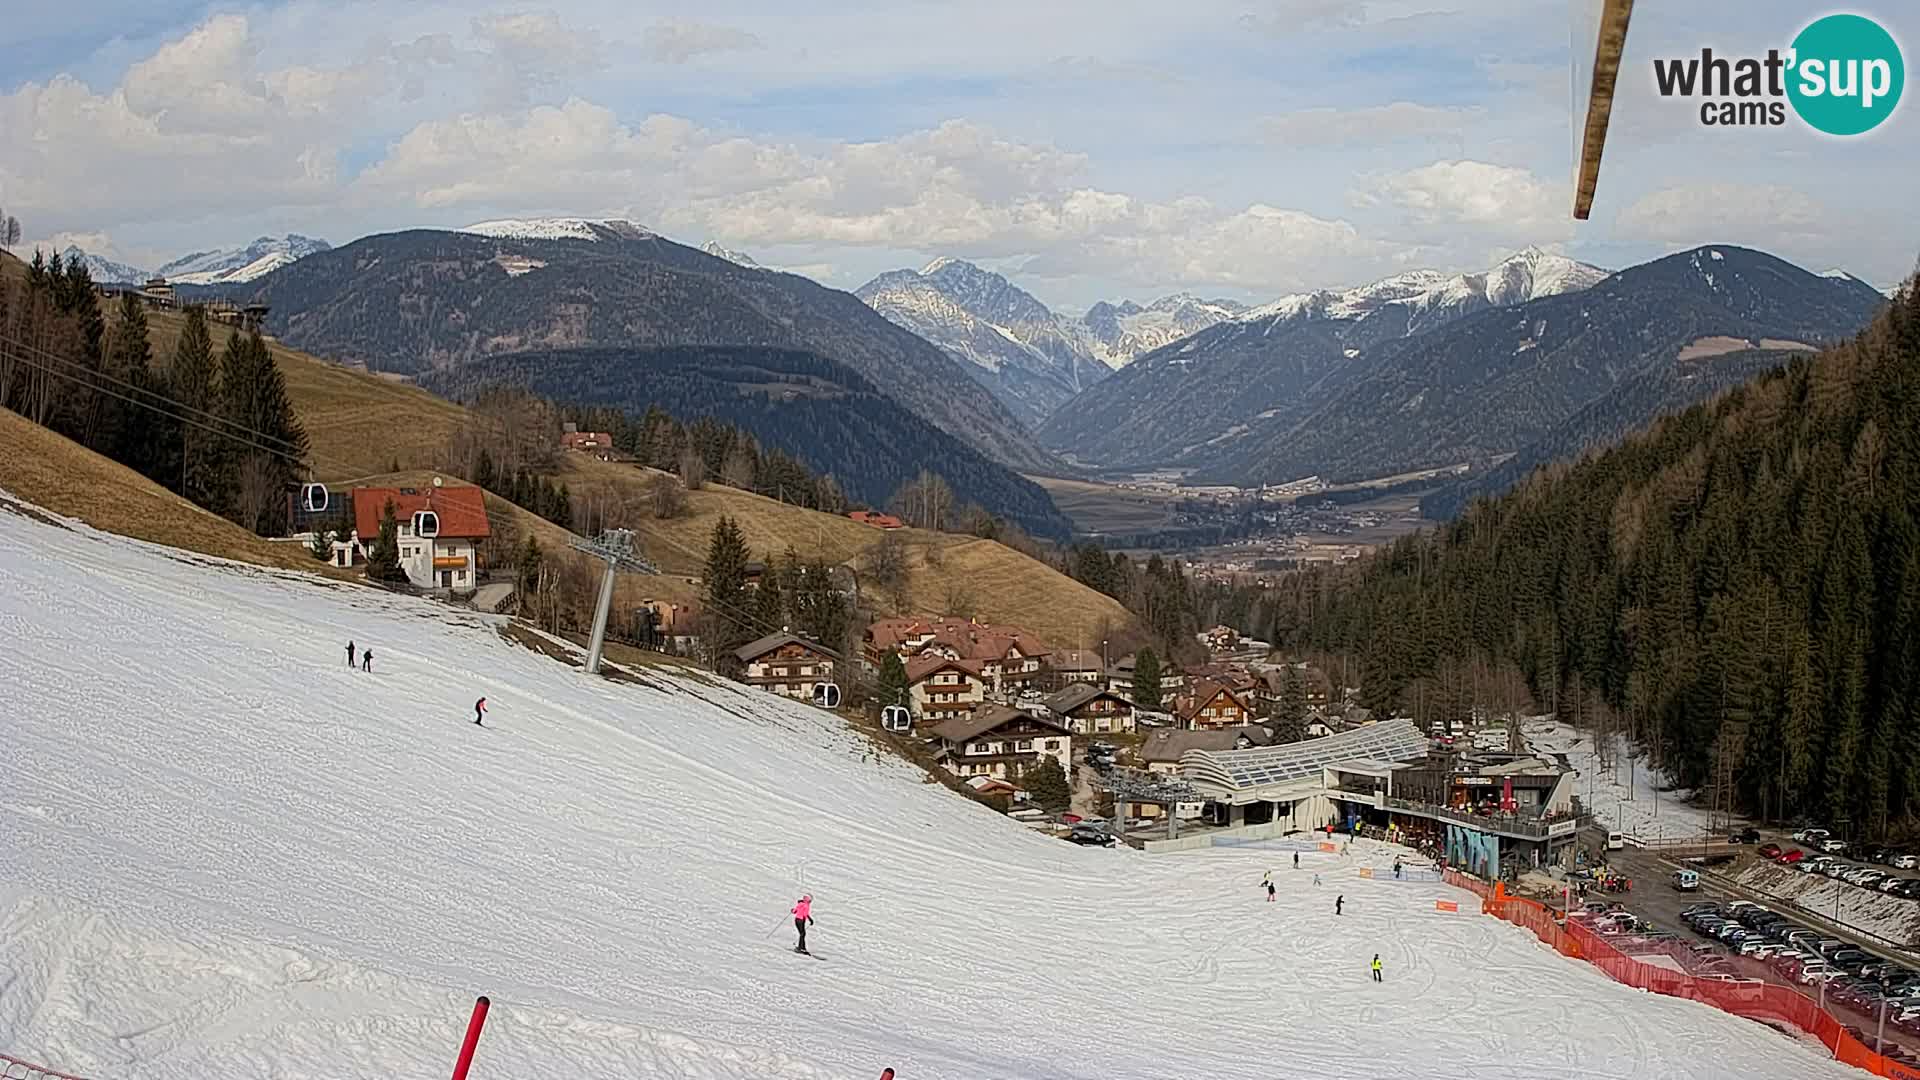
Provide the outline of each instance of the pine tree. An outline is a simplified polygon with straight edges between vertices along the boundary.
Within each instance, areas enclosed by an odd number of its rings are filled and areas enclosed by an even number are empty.
[[[1071,804],[1071,790],[1064,770],[1057,759],[1051,755],[1042,755],[1037,762],[1025,770],[1021,782],[1033,802],[1049,812],[1065,811]]]
[[[406,574],[399,564],[399,551],[396,512],[393,502],[389,499],[383,507],[377,539],[368,551],[367,576],[371,581],[396,582],[407,580]]]
[[[759,634],[774,633],[791,625],[788,615],[788,599],[782,588],[780,577],[773,559],[769,557],[765,564],[767,568],[754,592],[753,599],[754,631]]]
[[[309,542],[309,549],[314,558],[318,561],[330,561],[332,556],[332,540],[334,531],[322,525],[315,525],[311,534]]]
[[[1133,685],[1133,699],[1136,707],[1150,711],[1160,711],[1162,707],[1161,667],[1158,657],[1151,648],[1140,650],[1136,657]]]
[[[114,389],[122,398],[107,398],[102,404],[103,437],[111,439],[112,457],[150,478],[165,483],[172,471],[171,460],[177,445],[176,424],[152,407],[166,395],[153,370],[149,328],[144,305],[133,293],[123,293],[116,307],[114,324],[107,343],[106,371],[121,384]]]
[[[715,640],[709,643],[716,655],[725,657],[757,636],[750,631],[750,601],[746,586],[749,551],[736,522],[730,517],[722,515],[712,531],[703,577],[703,602],[715,632]]]
[[[895,705],[905,705],[907,701],[908,679],[904,664],[897,652],[890,650],[882,659],[878,672],[875,696],[882,706]]]
[[[1290,663],[1283,667],[1280,693],[1273,707],[1272,719],[1276,720],[1280,742],[1297,742],[1305,737],[1306,702],[1304,689],[1296,668]]]
[[[183,498],[217,513],[222,511],[217,475],[226,440],[207,430],[207,413],[213,410],[219,397],[219,382],[205,310],[201,305],[186,307],[183,331],[176,341],[168,374],[168,393],[185,415],[198,422],[183,424],[180,431],[180,471],[174,488]]]
[[[515,591],[518,596],[529,599],[534,593],[544,561],[544,556],[534,536],[529,534],[517,554],[515,560]]]

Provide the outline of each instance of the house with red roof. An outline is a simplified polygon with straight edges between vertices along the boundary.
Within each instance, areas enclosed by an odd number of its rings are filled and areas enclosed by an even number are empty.
[[[921,721],[938,722],[956,715],[964,715],[986,700],[990,683],[983,673],[983,662],[930,654],[915,657],[905,664],[910,709]]]
[[[398,560],[410,583],[422,589],[469,593],[478,586],[478,544],[491,535],[482,489],[471,486],[435,486],[424,488],[354,487],[351,492],[355,531],[345,557],[352,562],[365,562],[368,548],[378,541],[384,509],[391,502],[397,525]]]
[[[995,695],[1008,697],[1031,689],[1051,651],[1044,642],[1022,628],[949,617],[917,617],[882,620],[869,626],[864,637],[863,651],[866,664],[876,671],[886,652],[894,652],[910,663],[917,658],[930,656],[979,662],[979,673]]]
[[[904,522],[896,516],[869,510],[854,510],[848,512],[846,516],[856,522],[884,530],[896,530],[904,527]]]

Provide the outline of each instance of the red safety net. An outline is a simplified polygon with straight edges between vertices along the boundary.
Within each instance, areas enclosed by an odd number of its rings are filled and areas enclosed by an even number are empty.
[[[1811,1034],[1833,1051],[1836,1058],[1875,1075],[1903,1080],[1920,1080],[1920,1061],[1881,1054],[1870,1047],[1871,1032],[1864,1041],[1805,993],[1791,987],[1736,975],[1697,975],[1646,961],[1625,951],[1581,921],[1562,919],[1554,909],[1532,900],[1506,896],[1503,889],[1451,869],[1443,876],[1447,883],[1482,896],[1482,912],[1526,928],[1562,954],[1586,960],[1618,982],[1652,992],[1706,1003],[1730,1013],[1774,1025],[1789,1025]],[[1685,962],[1677,945],[1660,950]]]

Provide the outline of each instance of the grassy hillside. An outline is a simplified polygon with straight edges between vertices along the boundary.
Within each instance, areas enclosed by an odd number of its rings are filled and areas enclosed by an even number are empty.
[[[0,486],[21,499],[103,530],[163,545],[263,566],[329,573],[299,542],[269,542],[230,522],[189,503],[137,473],[66,438],[0,408]]]
[[[285,377],[289,392],[308,433],[318,480],[335,483],[385,473],[396,463],[408,470],[431,468],[442,460],[451,435],[468,418],[463,408],[408,384],[317,359],[269,339],[270,349]],[[174,312],[149,312],[149,322],[156,358],[164,362],[184,326],[184,317]],[[213,327],[216,351],[223,347],[228,329],[217,325]]]

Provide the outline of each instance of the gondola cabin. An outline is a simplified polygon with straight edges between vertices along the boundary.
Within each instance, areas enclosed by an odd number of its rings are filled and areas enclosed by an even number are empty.
[[[815,707],[826,709],[836,709],[840,706],[841,694],[839,688],[835,683],[817,683],[813,686],[812,697]]]
[[[907,707],[900,705],[890,705],[882,709],[881,716],[881,724],[884,730],[891,732],[902,733],[912,731],[912,714]]]
[[[323,514],[329,509],[329,492],[324,484],[316,483],[307,483],[302,487],[301,504],[304,510],[310,514]]]
[[[440,535],[440,521],[438,513],[433,510],[421,510],[414,513],[412,520],[412,535],[417,538],[424,539],[433,539]]]

